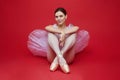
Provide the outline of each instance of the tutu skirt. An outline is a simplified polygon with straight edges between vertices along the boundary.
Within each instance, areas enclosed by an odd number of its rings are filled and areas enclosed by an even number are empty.
[[[34,30],[29,34],[28,39],[27,46],[28,48],[32,53],[34,55],[46,57],[47,56],[48,46],[47,36],[48,32],[44,30],[39,29],[35,29],[37,30]],[[75,46],[75,53],[77,53],[81,51],[88,45],[89,39],[89,33],[85,30],[79,30],[77,33],[77,37],[76,42],[74,46]]]

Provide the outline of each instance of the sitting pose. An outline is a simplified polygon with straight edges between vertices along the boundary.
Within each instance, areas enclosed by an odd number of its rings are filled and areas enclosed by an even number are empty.
[[[35,55],[47,57],[48,61],[51,63],[50,68],[51,71],[55,71],[60,65],[60,67],[64,73],[69,73],[70,71],[69,65],[68,64],[72,62],[75,56],[75,54],[83,50],[88,44],[89,37],[89,33],[87,31],[83,30],[79,30],[79,27],[74,25],[70,24],[68,26],[66,25],[67,13],[65,9],[63,8],[57,8],[54,13],[56,22],[56,24],[46,26],[44,30],[37,29],[30,33],[28,41],[28,47],[31,52]]]

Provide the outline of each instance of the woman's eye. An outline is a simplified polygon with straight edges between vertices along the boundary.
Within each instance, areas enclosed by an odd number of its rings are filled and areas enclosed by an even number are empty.
[[[54,16],[57,18],[58,18],[58,16]]]
[[[63,17],[61,14],[60,17]]]

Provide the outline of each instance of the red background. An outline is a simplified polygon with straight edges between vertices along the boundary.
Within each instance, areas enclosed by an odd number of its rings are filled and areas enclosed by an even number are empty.
[[[120,1],[118,0],[1,0],[0,3],[0,57],[0,80],[54,80],[120,80],[119,74],[120,72],[120,23],[120,10],[119,5]],[[63,7],[67,10],[68,14],[68,18],[67,23],[71,23],[80,27],[80,29],[86,29],[90,34],[90,39],[89,46],[82,52],[76,56],[74,63],[70,65],[71,70],[71,74],[65,74],[58,70],[55,72],[50,72],[49,69],[49,64],[46,58],[38,57],[33,56],[29,51],[27,48],[27,43],[28,35],[32,30],[40,28],[40,29],[44,29],[45,26],[51,24],[55,23],[54,18],[54,10],[58,7]]]

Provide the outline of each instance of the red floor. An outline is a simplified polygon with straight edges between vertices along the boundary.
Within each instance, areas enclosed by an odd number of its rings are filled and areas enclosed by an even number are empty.
[[[14,0],[11,1],[7,0],[4,0],[0,1],[0,10],[1,8],[0,17],[1,15],[0,22],[0,80],[120,80],[120,42],[120,17],[119,0],[86,0],[73,0],[69,1],[65,0],[66,1],[62,0],[59,1],[53,0],[53,2],[46,0],[39,0],[41,1],[35,0],[22,0],[18,1]],[[36,57],[31,54],[27,48],[26,43],[28,34],[33,30],[39,28],[44,29],[44,25],[45,26],[49,24],[54,23],[54,16],[52,15],[55,8],[60,6],[57,5],[59,5],[65,7],[68,11],[68,22],[66,23],[72,23],[78,25],[81,29],[85,29],[89,31],[90,35],[90,39],[89,46],[82,52],[77,55],[75,59],[73,64],[70,65],[71,73],[69,74],[65,74],[60,70],[55,71],[57,72],[50,72],[49,69],[49,65],[50,65],[46,59],[47,58],[40,57]]]

